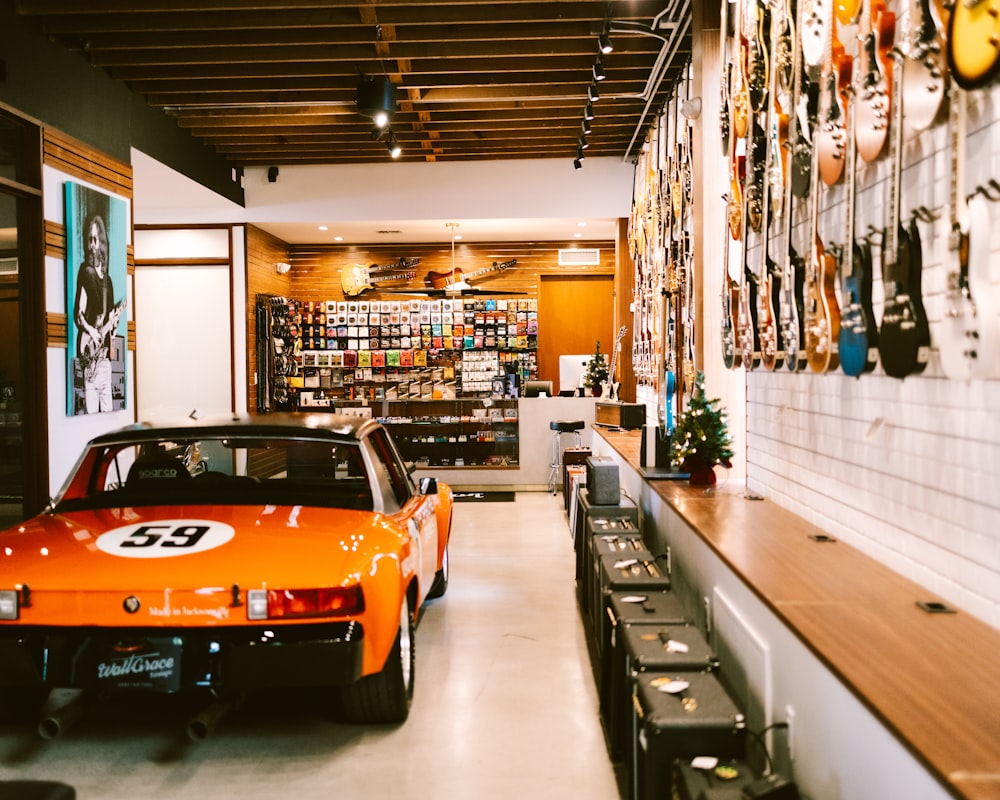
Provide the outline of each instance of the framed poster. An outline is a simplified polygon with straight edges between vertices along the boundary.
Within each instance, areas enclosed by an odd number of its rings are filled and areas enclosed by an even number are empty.
[[[67,412],[69,416],[116,411],[125,409],[127,394],[125,360],[127,345],[127,210],[125,201],[94,189],[66,181],[65,190],[67,320]]]

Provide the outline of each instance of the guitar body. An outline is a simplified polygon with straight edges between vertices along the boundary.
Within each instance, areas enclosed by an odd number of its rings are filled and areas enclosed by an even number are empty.
[[[739,301],[739,288],[735,281],[727,277],[724,281],[722,293],[722,345],[724,366],[728,369],[732,369],[741,365],[741,355],[737,347],[734,319],[734,311]]]
[[[861,9],[862,4],[861,0],[835,0],[834,6],[838,22],[842,25],[848,25],[852,23],[856,20]]]
[[[741,351],[742,365],[748,370],[756,369],[760,362],[760,347],[758,338],[757,315],[757,290],[756,281],[750,269],[745,267],[745,273],[740,290],[740,298],[738,320],[738,334]]]
[[[620,402],[619,393],[620,382],[614,381],[614,376],[620,344],[628,328],[624,325],[620,327],[613,349],[612,358],[609,368],[607,380],[602,383],[600,399],[610,402]]]
[[[846,126],[846,102],[845,98],[851,84],[852,72],[852,58],[845,54],[843,46],[834,32],[830,67],[826,77],[824,92],[826,107],[817,135],[818,162],[820,177],[827,186],[833,186],[840,180],[844,172],[847,131]]]
[[[892,61],[888,54],[892,47],[895,33],[895,15],[873,1],[872,8],[872,29],[864,38],[862,45],[862,87],[857,102],[856,136],[858,153],[866,162],[872,162],[882,153],[888,137],[888,122],[890,117],[892,101]]]
[[[911,5],[910,40],[906,59],[904,63],[902,88],[906,113],[903,119],[912,133],[927,129],[937,118],[942,108],[946,89],[946,72],[947,66],[941,27],[930,0],[915,0]]]
[[[908,278],[888,284],[878,344],[879,354],[884,371],[891,377],[902,378],[913,373],[917,366],[921,336],[917,325],[917,311],[908,288]],[[898,243],[894,266],[883,265],[883,275],[895,274],[901,276],[910,274],[910,249],[907,233],[900,227],[897,236]],[[883,259],[893,257],[883,252]]]
[[[878,330],[875,324],[872,300],[873,267],[871,250],[868,244],[855,242],[853,246],[853,270],[843,281],[843,304],[838,338],[840,365],[843,372],[850,376],[856,376],[873,371],[878,363]]]
[[[93,339],[86,330],[81,330],[77,342],[77,354],[87,382],[93,381],[99,363],[109,358],[109,349],[106,338],[117,329],[122,314],[126,307],[126,301],[122,300],[112,308],[98,330],[98,339]]]
[[[460,283],[465,282],[465,275],[461,269],[456,268],[448,272],[427,271],[426,280],[430,282],[431,286],[436,289],[442,289]]]
[[[814,243],[814,256],[804,290],[805,320],[805,345],[807,362],[811,372],[822,373],[835,369],[840,365],[838,357],[840,314],[835,292],[836,276],[836,261],[831,255],[826,253],[820,240],[817,236]]]
[[[830,0],[804,0],[803,16],[801,26],[801,49],[804,62],[807,67],[815,69],[820,68],[826,54],[829,34]]]
[[[780,289],[779,282],[775,275],[776,266],[768,257],[764,282],[758,294],[759,309],[758,314],[760,353],[761,363],[766,370],[773,371],[783,365],[785,355],[782,335],[776,322],[775,309],[780,307]]]
[[[370,275],[368,267],[354,264],[342,267],[341,272],[341,283],[343,292],[346,296],[353,297],[359,295],[365,291],[374,288],[370,280]]]
[[[745,137],[749,126],[750,110],[749,90],[746,71],[747,57],[747,43],[742,39],[739,48],[739,52],[735,62],[733,77],[731,118],[732,118],[732,129],[738,139]]]
[[[951,74],[957,85],[966,90],[981,88],[992,82],[1000,72],[1000,0],[981,0],[977,2],[956,2],[951,10],[947,40],[947,60]]]
[[[914,309],[917,346],[916,362],[911,374],[922,374],[929,361],[931,342],[929,322],[922,296],[922,246],[916,217],[911,217],[906,236],[908,251],[908,287]]]
[[[805,268],[803,260],[793,249],[789,248],[789,263],[785,271],[780,288],[779,320],[785,353],[784,366],[790,371],[797,372],[805,368],[803,291],[805,278]]]

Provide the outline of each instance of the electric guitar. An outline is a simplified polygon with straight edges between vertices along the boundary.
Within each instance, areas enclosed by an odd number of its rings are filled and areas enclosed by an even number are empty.
[[[92,338],[86,330],[81,330],[78,337],[77,350],[79,361],[84,371],[85,381],[90,382],[94,379],[99,362],[109,358],[109,347],[107,343],[107,337],[117,328],[122,314],[126,307],[126,301],[122,300],[113,307],[106,317],[104,322],[97,329],[98,337]]]
[[[947,42],[947,59],[952,79],[965,91],[987,86],[1000,74],[1000,2],[996,0],[960,0],[954,3],[949,19]]]
[[[873,371],[878,362],[878,332],[874,320],[872,297],[873,269],[871,250],[867,240],[857,240],[855,233],[856,194],[856,157],[857,153],[855,133],[854,91],[848,86],[845,103],[847,119],[845,170],[847,174],[846,223],[845,239],[840,266],[842,277],[842,295],[841,320],[838,339],[841,370],[846,374],[854,377]]]
[[[964,184],[966,101],[964,92],[952,86],[949,92],[949,125],[951,144],[950,214],[951,232],[949,244],[952,250],[957,252],[957,268],[948,273],[944,312],[937,343],[943,372],[949,377],[964,380],[982,377],[992,377],[995,371],[1000,327],[990,285],[989,266],[990,223],[986,200],[977,194],[966,203],[961,190]]]
[[[620,402],[618,394],[620,383],[614,380],[618,352],[620,348],[620,344],[626,333],[627,327],[623,324],[619,329],[613,349],[611,362],[609,367],[607,380],[602,383],[602,386],[600,399],[610,402]]]
[[[844,162],[846,127],[846,112],[844,94],[852,79],[852,58],[847,55],[836,33],[836,23],[831,24],[830,45],[823,81],[824,110],[821,116],[821,121],[817,134],[818,163],[820,177],[826,185],[833,186],[840,180],[844,170]]]
[[[930,0],[911,0],[907,56],[903,73],[903,94],[906,111],[904,120],[911,131],[918,132],[928,128],[938,116],[946,91],[946,64],[941,23]]]
[[[805,318],[804,322],[806,358],[811,371],[821,374],[839,367],[838,346],[840,314],[835,295],[836,277],[836,265],[833,256],[826,252],[818,231],[819,181],[814,181],[812,196],[811,223],[811,256],[806,267],[804,294]]]
[[[829,34],[829,23],[831,16],[830,0],[799,0],[805,3],[803,19],[800,28],[802,36],[801,42],[802,56],[806,67],[817,71],[821,66],[827,50],[827,42]]]
[[[385,283],[405,282],[413,279],[416,274],[415,270],[409,269],[421,263],[419,258],[401,258],[396,262],[380,266],[376,265],[367,266],[354,264],[344,266],[341,270],[341,282],[343,293],[349,297],[357,296],[368,290],[374,289],[378,284]]]
[[[748,371],[756,368],[760,363],[760,345],[758,331],[758,321],[757,280],[749,266],[745,266],[743,279],[740,288],[738,335],[741,351],[741,363]]]
[[[516,265],[516,258],[505,262],[493,262],[492,266],[465,273],[460,268],[455,268],[448,272],[441,272],[429,271],[425,279],[436,289],[446,289],[482,276],[495,272],[501,272]]]
[[[868,22],[868,29],[862,41],[861,64],[861,86],[857,109],[856,133],[858,153],[866,162],[873,162],[882,152],[888,137],[888,125],[893,103],[899,100],[898,92],[893,98],[892,58],[890,54],[895,34],[895,15],[886,9],[884,0],[871,0]]]
[[[894,103],[892,124],[894,133],[891,139],[891,163],[889,216],[882,245],[882,273],[885,299],[882,321],[879,331],[879,354],[884,371],[891,377],[904,378],[908,375],[924,371],[929,355],[929,328],[920,297],[920,277],[922,265],[918,232],[914,223],[912,228],[913,238],[904,230],[900,217],[900,202],[902,158],[901,102]]]
[[[737,53],[733,65],[732,107],[731,112],[733,131],[738,139],[745,137],[749,126],[750,108],[749,89],[747,81],[747,70],[748,44],[743,32],[742,10],[737,10],[736,15],[738,20],[739,34],[739,40],[736,47]]]
[[[837,19],[842,25],[850,25],[856,20],[860,11],[862,4],[861,0],[835,0],[835,11]]]

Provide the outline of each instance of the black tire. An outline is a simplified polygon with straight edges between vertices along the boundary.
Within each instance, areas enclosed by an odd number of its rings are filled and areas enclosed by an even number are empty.
[[[398,632],[392,648],[381,671],[340,688],[340,711],[345,722],[363,724],[391,724],[402,723],[407,719],[413,696],[415,669],[415,653],[414,642],[415,626],[408,596],[402,605]]]
[[[432,585],[427,597],[430,599],[435,599],[444,596],[448,588],[449,574],[449,557],[448,548],[447,544],[443,555],[442,564],[442,568],[436,571]]]

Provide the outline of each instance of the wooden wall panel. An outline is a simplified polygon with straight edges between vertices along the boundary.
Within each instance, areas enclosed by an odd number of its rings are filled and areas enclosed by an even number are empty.
[[[121,195],[131,200],[133,195],[133,177],[131,165],[94,150],[91,146],[61,132],[46,127],[43,138],[43,160],[45,165],[82,179],[115,194]]]
[[[341,269],[345,266],[397,263],[401,258],[420,258],[416,278],[404,285],[395,285],[385,288],[406,288],[418,291],[430,285],[426,282],[427,272],[450,273],[453,267],[467,275],[514,259],[518,262],[513,268],[502,271],[493,271],[468,281],[476,288],[496,292],[525,292],[534,297],[538,297],[540,277],[546,275],[562,275],[613,274],[615,267],[615,243],[609,240],[585,245],[600,249],[600,264],[593,266],[559,266],[558,249],[581,247],[577,242],[514,243],[455,243],[453,263],[451,244],[369,245],[358,247],[291,247],[291,290],[296,297],[332,300],[344,299],[340,284]],[[374,297],[380,296],[376,291],[367,293]]]

